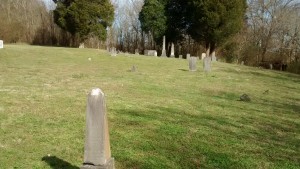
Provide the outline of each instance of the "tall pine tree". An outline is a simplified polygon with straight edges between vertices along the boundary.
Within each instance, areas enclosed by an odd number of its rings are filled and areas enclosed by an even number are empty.
[[[54,11],[54,19],[56,23],[63,29],[69,32],[73,35],[79,37],[82,42],[84,40],[90,36],[94,36],[98,37],[101,41],[106,39],[106,28],[111,25],[114,18],[114,9],[112,5],[109,0],[52,0],[58,5]]]
[[[188,0],[187,9],[187,13],[186,17],[188,25],[188,32],[192,37],[195,40],[199,42],[204,42],[208,51],[207,53],[211,54],[215,49],[218,45],[226,41],[230,37],[239,31],[242,27],[245,15],[246,5],[246,0]]]

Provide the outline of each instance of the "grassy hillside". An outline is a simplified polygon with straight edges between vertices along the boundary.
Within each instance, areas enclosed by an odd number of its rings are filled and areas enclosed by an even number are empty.
[[[0,52],[0,168],[51,168],[55,169],[62,168],[78,169],[83,161],[86,100],[88,92],[95,87],[101,88],[105,92],[108,112],[112,155],[116,159],[116,169],[139,168],[166,168],[170,169],[183,168],[292,168],[300,168],[300,76],[282,72],[272,71],[222,63],[213,63],[213,72],[206,74],[201,70],[203,62],[198,62],[198,72],[189,72],[186,60],[129,55],[121,55],[111,58],[107,52],[93,49],[77,49],[29,46],[23,45],[6,45]],[[251,97],[252,102],[245,102],[237,101],[244,92]],[[136,72],[127,71],[134,65],[138,66]]]

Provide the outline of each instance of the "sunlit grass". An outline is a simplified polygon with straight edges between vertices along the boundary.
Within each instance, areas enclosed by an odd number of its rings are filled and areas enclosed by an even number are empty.
[[[79,168],[83,162],[86,98],[87,94],[93,87],[100,87],[106,95],[107,108],[109,115],[109,123],[112,155],[116,161],[116,168],[228,168],[300,168],[300,76],[283,72],[272,71],[222,63],[213,63],[213,71],[207,75],[201,70],[202,62],[198,61],[198,72],[189,72],[186,60],[163,58],[156,58],[136,55],[111,57],[106,51],[91,49],[79,49],[43,47],[20,45],[6,45],[0,52],[0,168]],[[252,101],[248,103],[237,100],[244,93],[248,94]],[[129,71],[134,64],[137,68],[136,72]],[[264,94],[267,89],[269,93]]]

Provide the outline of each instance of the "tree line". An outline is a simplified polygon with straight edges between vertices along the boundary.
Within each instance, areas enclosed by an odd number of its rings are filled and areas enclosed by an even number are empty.
[[[2,0],[0,7],[0,38],[9,43],[25,42],[29,44],[78,47],[80,43],[84,43],[87,47],[101,48],[114,47],[121,51],[133,53],[137,48],[141,54],[146,49],[155,49],[160,53],[162,49],[162,37],[166,36],[168,53],[170,53],[171,42],[175,44],[175,55],[185,55],[189,53],[195,56],[200,56],[204,51],[208,56],[215,50],[219,59],[228,62],[244,63],[248,65],[268,67],[269,63],[278,64],[288,64],[295,67],[294,72],[299,72],[300,48],[300,6],[298,0],[236,0],[230,1],[208,0],[129,0],[125,2],[118,0],[105,1],[93,0],[53,0],[56,5],[55,9],[49,10],[41,0]]]

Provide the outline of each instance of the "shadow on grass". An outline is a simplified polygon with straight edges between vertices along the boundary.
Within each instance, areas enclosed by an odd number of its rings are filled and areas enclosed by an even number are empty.
[[[55,156],[44,156],[42,159],[42,161],[44,161],[53,169],[81,169],[78,167],[73,165],[68,162],[61,159]]]
[[[178,69],[178,70],[186,72],[190,70],[187,69]]]
[[[274,73],[270,74],[271,72],[272,71],[264,70],[260,70],[260,69],[256,71],[238,71],[232,68],[230,69],[226,69],[222,70],[223,72],[232,73],[237,74],[235,73],[241,74],[248,75],[246,76],[251,75],[257,77],[267,78],[285,81],[291,81],[296,83],[300,83],[300,76],[296,74],[289,73],[280,71],[276,72],[276,74]]]
[[[144,168],[151,168],[157,164],[148,163],[149,156],[145,151],[159,154],[164,157],[157,156],[157,159],[163,159],[165,164],[171,163],[179,165],[183,168],[256,168],[258,164],[254,160],[257,158],[265,158],[266,163],[270,162],[281,167],[285,165],[298,166],[299,157],[299,153],[293,149],[299,145],[294,133],[298,133],[298,123],[265,112],[257,106],[244,106],[233,104],[230,106],[236,111],[245,112],[240,116],[235,115],[230,117],[221,115],[196,113],[191,114],[183,109],[169,108],[171,107],[149,106],[146,110],[138,109],[114,109],[122,118],[122,128],[132,135],[136,135],[138,132],[139,139],[132,141],[131,145],[136,145],[128,150],[133,150],[139,153],[144,153],[145,158],[141,159],[138,164]],[[292,112],[300,107],[293,105],[274,103],[279,112],[289,107]],[[121,135],[115,135],[120,140],[129,139]],[[215,146],[220,146],[222,150],[216,151]],[[207,138],[206,130],[209,130],[211,134]],[[160,168],[169,168],[173,166],[166,165]],[[179,153],[180,158],[174,158]],[[129,162],[126,167],[131,167]],[[125,162],[128,158],[123,157]],[[260,104],[256,102],[249,104]],[[286,114],[285,117],[291,117]],[[238,152],[239,155],[234,155]],[[258,107],[257,109],[252,107]]]

